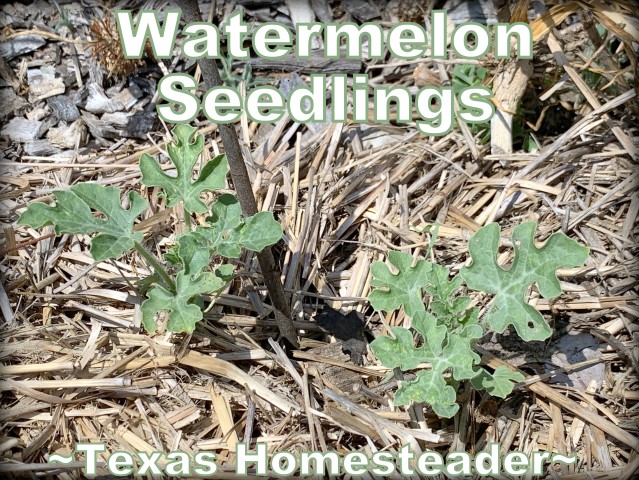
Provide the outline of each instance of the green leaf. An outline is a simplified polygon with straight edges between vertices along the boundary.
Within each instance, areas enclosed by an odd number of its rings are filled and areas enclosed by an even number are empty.
[[[214,271],[215,275],[223,280],[225,284],[229,283],[233,280],[234,272],[234,266],[230,264],[223,264],[216,267]]]
[[[431,358],[439,356],[442,352],[442,345],[448,333],[447,325],[438,325],[438,318],[427,312],[417,312],[412,321],[412,328],[421,335],[424,344],[421,350],[424,356]]]
[[[389,311],[404,307],[406,315],[412,318],[411,328],[419,337],[414,336],[409,329],[398,327],[391,328],[394,338],[380,336],[371,343],[371,350],[386,368],[399,368],[404,371],[416,369],[420,364],[431,364],[431,370],[418,372],[416,381],[402,383],[395,396],[396,403],[400,405],[416,402],[428,402],[439,416],[452,416],[459,409],[455,403],[455,389],[446,383],[444,375],[447,371],[452,372],[452,378],[457,381],[473,378],[480,372],[474,368],[481,358],[473,350],[473,343],[482,335],[483,330],[478,324],[478,308],[468,308],[471,299],[464,297],[454,297],[462,281],[458,278],[448,281],[449,269],[419,259],[413,267],[414,258],[408,254],[391,251],[388,255],[389,262],[394,266],[397,273],[392,273],[389,267],[381,262],[372,263],[371,270],[373,275],[372,286],[381,287],[370,293],[369,299],[374,309]],[[423,289],[432,295],[431,312],[427,312],[423,300]]]
[[[374,262],[371,266],[371,272],[374,278],[371,282],[371,286],[384,288],[383,290],[379,288],[371,292],[368,298],[374,309],[378,311],[392,311],[398,309],[403,305],[405,313],[412,318],[416,312],[425,311],[422,289],[428,282],[429,275],[434,265],[424,260],[418,260],[413,267],[413,257],[409,254],[392,251],[388,255],[388,262],[397,268],[398,273],[394,275],[384,262]]]
[[[169,313],[169,317],[166,327],[168,331],[179,333],[192,333],[197,322],[204,318],[201,308],[193,302],[198,295],[206,293],[213,293],[223,288],[226,283],[224,279],[210,272],[203,273],[194,276],[188,275],[181,271],[176,275],[176,292],[172,293],[160,285],[156,285],[147,295],[147,299],[143,302],[141,307],[143,324],[146,330],[150,333],[154,332],[157,328],[155,316],[158,312],[165,311]]]
[[[478,375],[471,380],[471,382],[476,389],[484,389],[490,394],[502,398],[506,398],[512,391],[514,386],[514,382],[522,382],[525,378],[521,373],[513,371],[502,365],[497,367],[492,375],[484,370]]]
[[[437,264],[432,264],[432,273],[429,274],[427,282],[424,289],[437,300],[442,301],[450,301],[461,285],[462,280],[459,276],[455,277],[450,281],[448,281],[449,273],[449,269]]]
[[[474,370],[473,366],[479,363],[481,359],[479,355],[473,351],[473,345],[476,339],[480,338],[483,332],[481,325],[466,325],[459,333],[449,333],[447,340],[447,344],[440,357],[434,360],[438,364],[436,369],[442,372],[450,368],[453,373],[454,380],[463,380],[470,379],[477,375],[478,371]]]
[[[480,357],[472,350],[473,342],[482,335],[482,328],[475,323],[463,326],[450,332],[445,325],[438,325],[438,320],[428,312],[417,312],[412,327],[421,337],[420,345],[415,347],[415,339],[408,329],[396,326],[391,329],[395,339],[384,336],[377,337],[370,345],[375,356],[388,368],[399,368],[404,371],[416,369],[421,363],[431,363],[431,370],[418,372],[416,381],[403,383],[396,393],[395,400],[398,405],[405,405],[411,402],[428,402],[439,416],[453,416],[458,406],[452,407],[455,402],[455,390],[451,386],[447,386],[443,376],[446,371],[452,371],[452,375],[455,380],[463,380],[472,378],[480,372],[473,367],[480,361]]]
[[[414,369],[424,360],[431,358],[427,355],[421,356],[416,354],[416,350],[414,344],[413,336],[408,329],[401,327],[392,327],[391,331],[395,338],[391,338],[387,336],[380,336],[373,340],[370,345],[374,354],[382,363],[386,368],[394,368],[399,367],[404,371]]]
[[[456,276],[452,280],[448,281],[449,273],[449,269],[433,263],[431,272],[427,280],[425,287],[426,292],[432,296],[430,307],[431,312],[437,317],[439,322],[444,324],[452,329],[456,328],[459,324],[464,323],[464,312],[467,308],[471,300],[467,297],[461,296],[454,296],[460,287],[463,280],[460,276]]]
[[[119,257],[143,238],[142,233],[133,232],[133,226],[136,218],[149,207],[147,201],[135,192],[129,192],[129,209],[123,208],[120,202],[120,190],[115,187],[107,187],[94,183],[83,183],[73,186],[68,190],[55,191],[56,205],[50,206],[39,202],[30,204],[18,221],[18,224],[39,228],[46,225],[53,225],[57,235],[66,233],[75,234],[99,234],[92,240],[90,250],[94,260],[99,261]],[[101,213],[103,217],[94,215],[94,211]]]
[[[532,135],[528,134],[526,134],[523,143],[522,150],[527,153],[535,152],[536,151],[540,149],[540,145],[539,144]]]
[[[456,402],[456,389],[447,384],[445,378],[438,372],[431,370],[422,370],[416,373],[415,380],[402,382],[395,395],[395,405],[408,405],[412,402],[426,402],[432,406],[434,412],[441,417],[449,418],[455,415],[459,408]]]
[[[516,227],[512,234],[515,256],[512,266],[507,270],[502,269],[496,262],[499,245],[500,229],[498,224],[492,223],[480,229],[469,241],[469,249],[472,260],[471,266],[462,268],[460,273],[469,288],[496,295],[486,317],[488,322],[499,334],[512,324],[521,338],[528,341],[547,339],[552,333],[551,328],[540,313],[532,306],[526,303],[526,294],[531,285],[536,284],[543,298],[554,298],[561,294],[560,283],[556,276],[556,269],[581,266],[587,258],[590,250],[560,232],[552,235],[540,249],[534,246],[535,222],[527,222]]]
[[[204,136],[198,133],[192,142],[191,140],[197,128],[184,124],[179,124],[172,131],[177,141],[168,143],[167,148],[171,160],[177,171],[177,177],[167,175],[153,157],[147,154],[142,155],[140,162],[140,168],[142,175],[142,184],[149,186],[158,186],[164,189],[169,207],[176,205],[179,201],[183,201],[185,210],[191,213],[206,213],[208,209],[207,205],[199,199],[202,192],[218,190],[224,188],[228,166],[226,155],[220,155],[210,160],[202,169],[197,179],[193,181],[193,169],[204,147]]]
[[[211,255],[218,254],[228,258],[238,258],[242,252],[242,248],[254,251],[260,251],[267,246],[277,243],[282,237],[282,228],[270,212],[262,212],[243,220],[241,216],[241,208],[237,200],[233,195],[226,194],[219,197],[212,207],[212,215],[207,219],[211,226],[199,226],[193,231],[180,236],[177,240],[177,254],[186,271],[193,274],[204,269],[209,264]]]
[[[268,246],[273,245],[281,239],[283,233],[281,225],[275,220],[271,212],[257,212],[259,213],[245,219],[242,227],[239,231],[239,237],[237,241],[247,249],[255,252],[259,252]]]
[[[137,291],[140,295],[145,296],[148,291],[157,284],[162,282],[162,278],[159,273],[155,272],[147,276],[140,278],[135,282],[135,286]]]
[[[456,65],[453,69],[453,73],[452,80],[454,91],[456,94],[465,88],[473,86],[482,86],[489,73],[489,70],[483,67],[478,67],[474,65]]]
[[[384,366],[404,370],[414,370],[422,364],[429,364],[431,369],[419,371],[414,380],[401,383],[395,395],[396,405],[406,405],[412,402],[428,402],[439,416],[450,417],[457,412],[455,393],[458,382],[469,379],[476,388],[486,389],[489,393],[503,398],[511,392],[515,382],[523,380],[523,376],[502,366],[491,374],[478,367],[481,358],[474,350],[474,343],[484,334],[479,322],[479,308],[470,306],[471,299],[457,294],[464,279],[470,288],[496,294],[495,300],[487,315],[489,323],[499,332],[512,322],[524,339],[539,339],[548,337],[543,327],[549,328],[539,313],[531,306],[525,303],[525,293],[535,283],[544,297],[551,298],[562,293],[556,274],[557,268],[583,265],[589,250],[562,234],[554,234],[541,249],[534,246],[535,223],[521,224],[514,231],[515,259],[512,267],[507,271],[497,265],[496,258],[499,245],[499,228],[495,223],[483,228],[471,239],[469,247],[473,262],[471,266],[462,269],[462,275],[449,280],[449,269],[421,260],[414,264],[412,255],[396,252],[388,253],[389,263],[395,267],[393,272],[385,263],[375,262],[371,267],[373,278],[371,285],[378,288],[368,296],[372,306],[377,310],[391,311],[403,307],[406,315],[412,319],[411,330],[401,327],[392,327],[393,338],[380,336],[371,343],[371,349]],[[427,311],[422,299],[424,291],[430,295],[431,300]]]

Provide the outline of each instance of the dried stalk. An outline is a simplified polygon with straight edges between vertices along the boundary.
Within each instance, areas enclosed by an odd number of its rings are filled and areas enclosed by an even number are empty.
[[[291,316],[290,307],[285,295],[281,279],[281,273],[275,262],[272,251],[270,247],[256,254],[273,307],[280,334],[290,342],[295,349],[299,347],[296,331]],[[238,199],[244,215],[251,216],[258,213],[257,206],[247,169],[243,159],[242,153],[235,127],[231,124],[220,124],[218,127],[228,161],[231,175]],[[197,62],[201,70],[203,86],[207,89],[223,85],[215,60],[208,58],[202,58]],[[188,23],[202,21],[197,0],[181,0],[176,2],[182,10],[184,20]]]

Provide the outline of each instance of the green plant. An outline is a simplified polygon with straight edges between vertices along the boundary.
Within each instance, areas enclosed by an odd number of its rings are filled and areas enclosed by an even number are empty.
[[[121,205],[121,189],[90,183],[81,183],[64,190],[55,191],[56,201],[54,206],[38,202],[30,204],[17,223],[37,228],[53,224],[56,234],[98,234],[91,240],[90,253],[96,261],[118,258],[133,249],[152,265],[156,273],[145,281],[150,288],[141,307],[143,324],[148,332],[156,331],[156,315],[161,312],[168,312],[166,327],[169,332],[193,332],[197,322],[203,318],[203,294],[209,294],[215,297],[233,278],[233,266],[222,261],[211,267],[211,259],[240,257],[243,248],[257,252],[281,240],[282,228],[270,212],[261,212],[243,219],[237,198],[229,194],[220,195],[210,207],[202,201],[201,194],[206,191],[215,191],[224,187],[228,166],[225,155],[220,155],[207,162],[197,177],[193,179],[195,165],[204,147],[203,135],[194,135],[196,129],[187,125],[177,125],[173,131],[175,141],[168,144],[167,151],[177,171],[177,176],[166,175],[153,157],[145,154],[140,161],[143,185],[161,187],[169,207],[182,205],[185,219],[190,219],[192,213],[211,213],[205,224],[192,228],[189,221],[187,232],[177,237],[175,246],[165,254],[165,265],[143,246],[143,234],[135,231],[134,225],[137,218],[148,209],[148,201],[136,192],[128,192],[127,209]]]
[[[452,80],[454,93],[457,94],[461,92],[464,88],[481,86],[485,86],[484,83],[488,77],[489,71],[487,68],[472,64],[456,64],[453,69],[453,75]]]
[[[472,64],[459,64],[454,66],[452,73],[452,81],[453,91],[456,96],[463,90],[470,87],[477,87],[486,86],[491,88],[492,84],[485,85],[490,72],[487,68]],[[482,123],[474,123],[468,125],[471,133],[475,135],[482,133],[480,140],[484,144],[488,142],[490,138],[490,121]]]
[[[527,222],[516,227],[512,234],[514,261],[507,271],[496,262],[501,229],[494,223],[480,229],[468,242],[472,264],[461,269],[460,274],[449,280],[449,269],[425,260],[414,260],[410,254],[391,251],[387,258],[395,273],[384,262],[374,262],[371,267],[373,291],[369,295],[370,304],[378,311],[392,312],[402,307],[412,323],[410,328],[391,327],[392,337],[380,336],[371,343],[371,349],[384,366],[404,371],[417,370],[415,380],[402,382],[395,395],[396,405],[406,405],[412,402],[426,402],[432,406],[434,412],[443,417],[452,417],[457,411],[456,395],[458,382],[469,379],[474,387],[503,398],[512,392],[515,382],[523,380],[523,376],[503,366],[491,373],[479,367],[480,357],[473,349],[475,343],[484,333],[483,322],[499,333],[512,324],[523,340],[544,340],[552,334],[551,328],[539,312],[526,302],[526,294],[534,283],[544,298],[554,298],[562,293],[556,274],[557,268],[582,266],[590,251],[562,233],[552,234],[540,249],[534,245],[535,222]],[[463,281],[469,289],[494,294],[493,299],[480,323],[478,307],[470,307],[471,298],[459,294]],[[428,308],[423,301],[424,290],[429,297]],[[420,364],[430,364],[430,368],[419,369]]]
[[[244,66],[240,74],[234,73],[233,63],[234,58],[230,56],[223,56],[220,60],[222,68],[220,74],[221,78],[225,85],[231,86],[234,88],[239,88],[240,83],[244,83],[248,91],[251,88],[269,84],[275,81],[270,77],[258,77],[254,75],[251,64],[247,61]]]

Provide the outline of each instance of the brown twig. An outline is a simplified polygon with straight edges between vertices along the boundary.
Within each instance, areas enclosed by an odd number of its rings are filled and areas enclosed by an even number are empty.
[[[13,251],[18,250],[24,247],[35,244],[39,242],[48,238],[51,238],[56,236],[55,232],[51,232],[51,233],[19,243],[11,247],[7,247],[0,250],[0,256],[3,256]]]
[[[220,124],[218,127],[227,158],[232,179],[244,215],[251,216],[258,213],[257,206],[252,187],[235,128],[233,124]],[[281,280],[281,273],[275,262],[271,248],[267,248],[256,254],[275,311],[275,315],[281,335],[289,341],[295,348],[299,347],[296,332],[291,315],[289,304],[286,297]],[[202,73],[203,86],[207,89],[223,85],[215,60],[208,58],[203,58],[197,61]],[[176,3],[182,8],[183,16],[187,23],[202,21],[197,0],[181,0]]]
[[[0,37],[0,41],[7,41],[21,36],[32,35],[38,35],[46,38],[52,40],[69,43],[76,44],[83,44],[92,43],[86,40],[76,39],[71,39],[63,37],[54,33],[49,32],[35,28],[35,29],[24,30],[16,31],[5,31]]]

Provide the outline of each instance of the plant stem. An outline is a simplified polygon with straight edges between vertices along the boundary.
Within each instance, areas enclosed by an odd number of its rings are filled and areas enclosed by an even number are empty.
[[[152,265],[156,273],[158,273],[167,287],[172,291],[175,291],[176,287],[175,283],[171,278],[166,270],[162,265],[155,257],[152,253],[148,251],[145,247],[138,242],[135,242],[134,247],[137,252],[150,264]]]
[[[183,212],[184,220],[185,224],[185,228],[187,232],[191,232],[191,218],[189,212],[184,207]]]
[[[281,335],[289,341],[295,348],[299,348],[296,330],[291,316],[290,307],[283,288],[280,270],[277,266],[271,248],[268,247],[256,254],[271,301],[275,310],[275,316]],[[235,126],[231,124],[219,124],[218,127],[228,161],[231,175],[240,205],[245,216],[251,216],[257,213],[257,205],[246,166],[244,162]],[[202,73],[202,82],[207,90],[214,86],[224,86],[214,59],[202,58],[197,61]],[[178,0],[177,4],[182,10],[184,20],[188,23],[197,22],[203,22],[197,0]]]

